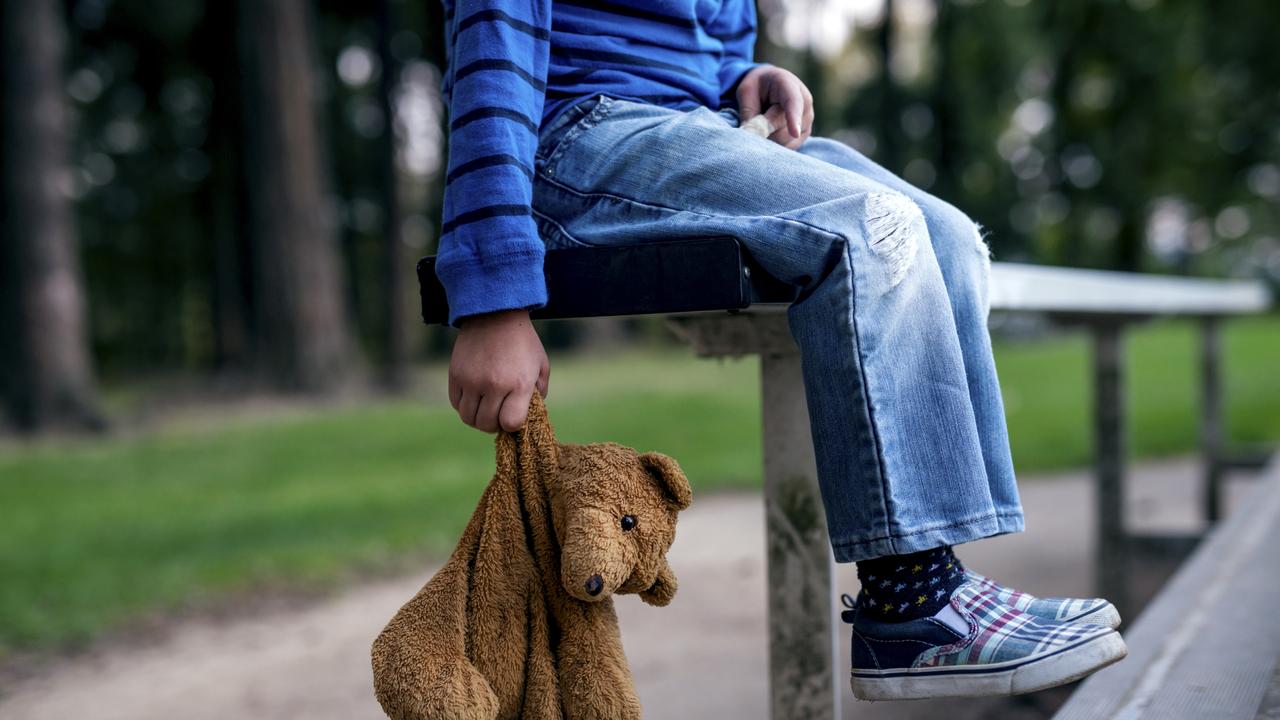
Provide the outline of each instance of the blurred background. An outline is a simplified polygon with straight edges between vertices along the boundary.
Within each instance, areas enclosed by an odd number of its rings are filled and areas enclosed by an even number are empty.
[[[446,400],[444,373],[453,330],[424,327],[417,318],[414,261],[434,251],[438,233],[446,115],[439,96],[442,8],[434,1],[3,0],[0,44],[0,393],[0,693],[91,649],[110,648],[196,618],[238,616],[248,607],[299,607],[374,579],[415,572],[450,550],[492,470],[491,438],[461,425]],[[986,228],[996,260],[1187,275],[1280,278],[1280,5],[1269,0],[761,0],[758,57],[796,71],[815,95],[815,133],[844,140],[917,185],[962,207]],[[756,361],[695,361],[656,318],[544,323],[539,328],[552,356],[551,413],[563,441],[614,440],[678,457],[699,490],[754,491],[761,481]],[[994,317],[993,326],[1016,460],[1025,477],[1084,466],[1090,458],[1087,341],[1032,319]],[[1142,457],[1181,456],[1196,447],[1193,327],[1168,321],[1137,330],[1130,345],[1133,452]],[[1280,439],[1280,318],[1273,315],[1231,323],[1226,330],[1230,438],[1246,444]]]

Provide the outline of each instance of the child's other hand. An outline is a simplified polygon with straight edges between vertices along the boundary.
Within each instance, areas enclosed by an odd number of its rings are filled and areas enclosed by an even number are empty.
[[[452,352],[448,378],[450,401],[464,423],[486,432],[515,431],[525,423],[532,393],[536,389],[546,398],[549,384],[549,362],[541,342],[525,310],[512,310],[473,316],[463,320]]]
[[[774,131],[767,138],[790,149],[797,149],[811,133],[814,115],[812,95],[802,81],[791,72],[771,65],[764,65],[755,68],[746,74],[738,84],[737,93],[741,124],[745,124],[763,111]]]

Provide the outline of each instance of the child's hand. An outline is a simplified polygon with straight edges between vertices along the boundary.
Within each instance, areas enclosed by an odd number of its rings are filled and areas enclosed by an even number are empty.
[[[537,390],[546,398],[549,382],[549,361],[526,310],[513,310],[474,316],[463,320],[452,353],[448,379],[450,401],[464,423],[486,432],[515,431],[524,425],[533,390]]]
[[[791,72],[771,65],[755,67],[743,77],[736,90],[740,114],[740,122],[744,125],[763,112],[772,129],[767,138],[790,149],[797,149],[811,133],[814,114],[812,95],[802,81]]]

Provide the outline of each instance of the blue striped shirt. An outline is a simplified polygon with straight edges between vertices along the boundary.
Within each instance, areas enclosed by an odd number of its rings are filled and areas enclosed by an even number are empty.
[[[756,28],[754,0],[525,0],[445,0],[448,65],[442,87],[450,115],[449,152],[440,242],[436,270],[449,298],[451,324],[466,316],[509,309],[541,307],[547,299],[542,272],[544,249],[531,214],[533,163],[540,128],[580,100],[599,94],[683,109],[733,104],[732,89],[751,67]]]

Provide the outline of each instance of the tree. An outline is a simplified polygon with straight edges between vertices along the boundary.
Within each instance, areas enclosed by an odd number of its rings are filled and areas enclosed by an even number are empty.
[[[252,250],[256,352],[275,388],[315,392],[335,389],[346,382],[353,371],[354,343],[345,301],[344,280],[326,185],[316,118],[310,20],[303,0],[240,0],[238,21],[249,228]]]
[[[237,98],[241,95],[238,67],[226,61],[227,49],[235,47],[237,32],[237,10],[234,4],[214,2],[205,5],[201,32],[197,44],[201,51],[201,64],[208,73],[214,92],[208,122],[207,148],[210,159],[210,174],[203,196],[209,236],[210,301],[213,344],[213,367],[220,372],[235,375],[250,369],[253,357],[252,253],[247,230],[247,217],[242,150],[243,123]]]
[[[21,430],[34,431],[57,427],[79,429],[101,426],[88,339],[84,294],[72,205],[65,186],[69,176],[68,115],[63,92],[63,60],[66,41],[59,3],[49,0],[26,2],[4,0],[0,18],[0,192],[0,316],[4,338],[0,345],[0,384],[9,416]]]
[[[377,30],[377,47],[381,70],[377,95],[385,126],[378,144],[379,181],[383,211],[382,229],[384,250],[382,273],[382,301],[383,317],[380,383],[388,390],[402,390],[406,383],[408,354],[407,339],[408,324],[412,321],[406,307],[405,290],[412,263],[408,261],[401,238],[402,215],[400,209],[394,122],[394,109],[392,99],[399,74],[398,63],[391,49],[392,34],[394,27],[390,0],[378,0],[375,7]]]

